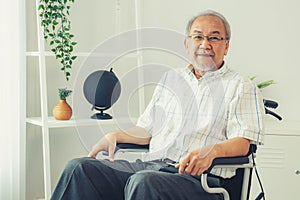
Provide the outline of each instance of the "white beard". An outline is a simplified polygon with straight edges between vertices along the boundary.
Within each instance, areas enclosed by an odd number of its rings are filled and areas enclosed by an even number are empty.
[[[216,70],[216,65],[212,58],[208,57],[203,57],[197,58],[199,57],[195,55],[194,59],[194,63],[192,63],[196,68],[198,70],[203,72],[212,71]]]

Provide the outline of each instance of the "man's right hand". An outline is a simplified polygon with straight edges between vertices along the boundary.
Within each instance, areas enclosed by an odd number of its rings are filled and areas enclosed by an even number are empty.
[[[127,143],[140,144],[144,145],[145,144],[149,144],[149,143],[151,139],[151,135],[143,128],[135,126],[131,128],[124,131],[120,131],[112,132],[107,134],[95,144],[92,150],[88,155],[88,156],[95,159],[100,150],[101,151],[106,151],[108,152],[110,161],[114,161],[114,156],[117,142],[118,143]]]
[[[92,150],[88,155],[88,157],[95,158],[96,158],[97,154],[101,151],[107,151],[109,155],[109,159],[110,161],[114,161],[114,155],[117,142],[116,133],[112,132],[114,133],[109,133],[107,134],[94,145]]]

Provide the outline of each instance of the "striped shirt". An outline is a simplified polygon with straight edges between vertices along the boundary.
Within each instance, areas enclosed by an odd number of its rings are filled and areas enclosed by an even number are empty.
[[[258,89],[252,81],[243,77],[225,66],[215,72],[208,72],[198,80],[188,68],[183,69],[171,70],[165,73],[156,87],[151,100],[144,112],[138,119],[137,126],[144,128],[152,135],[149,152],[146,160],[151,160],[168,158],[177,162],[184,158],[187,153],[200,147],[213,145],[222,141],[237,137],[243,137],[249,139],[252,143],[259,144],[263,144],[263,119],[264,109],[263,100]],[[213,174],[226,178],[231,177],[235,174],[235,169],[212,170]]]

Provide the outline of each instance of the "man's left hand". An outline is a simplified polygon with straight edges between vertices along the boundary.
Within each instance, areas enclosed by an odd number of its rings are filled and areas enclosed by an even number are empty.
[[[200,176],[203,172],[209,168],[212,163],[212,162],[215,157],[213,146],[206,146],[208,147],[203,147],[192,151],[188,153],[186,157],[178,164],[175,167],[179,169],[179,173],[181,174],[186,173],[184,174],[196,175]]]

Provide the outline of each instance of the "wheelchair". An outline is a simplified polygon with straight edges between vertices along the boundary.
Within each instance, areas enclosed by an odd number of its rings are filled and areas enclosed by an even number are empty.
[[[255,159],[255,155],[257,148],[256,144],[251,144],[249,150],[248,154],[245,156],[227,157],[214,159],[210,168],[203,173],[200,177],[202,186],[206,192],[211,193],[221,193],[224,200],[248,200],[250,196],[250,192],[252,176],[253,168],[255,171],[260,187],[261,191],[255,200],[265,199],[264,195],[264,191],[256,168]],[[225,179],[222,187],[210,186],[209,182],[209,178],[211,170],[217,168],[236,168],[236,175],[231,178]],[[138,152],[140,153],[148,151],[150,145],[139,145],[127,143],[118,143],[116,149],[116,153]],[[277,109],[278,103],[274,101],[264,99],[265,113],[271,115],[279,120],[282,120],[282,117],[267,108]],[[178,173],[178,170],[170,165],[169,169],[162,170],[172,173]],[[107,152],[103,152],[103,155],[107,155]]]

